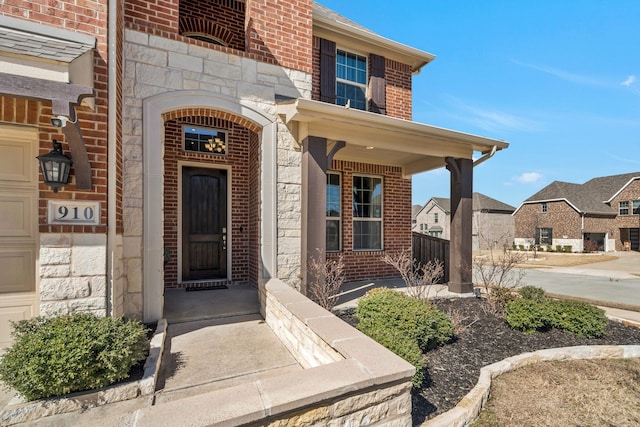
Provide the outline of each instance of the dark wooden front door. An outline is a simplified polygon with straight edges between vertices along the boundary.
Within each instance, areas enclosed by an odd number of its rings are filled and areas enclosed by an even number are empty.
[[[187,167],[183,167],[182,172],[182,281],[217,279],[227,278],[227,170]]]

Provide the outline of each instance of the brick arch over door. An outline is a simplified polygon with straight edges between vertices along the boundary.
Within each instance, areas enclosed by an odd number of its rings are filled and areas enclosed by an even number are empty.
[[[163,215],[159,214],[163,208],[163,185],[164,123],[165,119],[208,112],[242,125],[256,133],[259,137],[261,166],[260,171],[260,207],[259,282],[275,276],[276,268],[276,207],[275,200],[277,156],[276,137],[277,126],[275,118],[242,100],[206,91],[176,91],[153,96],[143,100],[143,206],[143,321],[148,322],[158,321],[163,316]]]
[[[163,276],[165,288],[181,287],[194,285],[184,279],[184,201],[180,196],[181,192],[180,185],[184,167],[226,170],[227,194],[228,208],[225,215],[226,221],[225,228],[227,268],[228,278],[234,283],[258,283],[259,201],[259,174],[260,168],[258,128],[254,123],[227,113],[209,109],[195,109],[189,108],[164,114],[164,186],[163,190],[164,204],[164,245],[169,255],[164,262]],[[183,128],[186,126],[225,130],[226,134],[226,154],[220,155],[189,151],[184,150]]]

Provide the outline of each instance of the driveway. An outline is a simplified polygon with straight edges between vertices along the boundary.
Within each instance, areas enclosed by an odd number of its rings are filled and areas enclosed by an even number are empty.
[[[599,262],[572,267],[546,267],[525,269],[524,284],[540,287],[551,293],[599,301],[616,305],[635,306],[640,310],[640,252],[620,252],[613,254],[619,258],[609,261]]]

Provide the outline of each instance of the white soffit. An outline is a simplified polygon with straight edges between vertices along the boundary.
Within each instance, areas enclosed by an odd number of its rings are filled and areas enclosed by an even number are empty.
[[[325,138],[330,141],[345,141],[347,146],[336,153],[334,158],[369,163],[401,166],[405,176],[439,168],[445,165],[444,157],[464,158],[471,159],[474,151],[489,153],[495,146],[497,151],[506,148],[509,144],[502,141],[441,128],[364,111],[347,108],[323,102],[299,98],[280,102],[276,105],[278,113],[286,123],[292,127],[299,143],[308,136],[315,136]]]
[[[335,12],[315,2],[313,6],[313,34],[319,37],[326,38],[336,42],[341,48],[374,53],[402,63],[411,65],[413,74],[418,74],[422,68],[434,59],[435,55],[383,37]]]

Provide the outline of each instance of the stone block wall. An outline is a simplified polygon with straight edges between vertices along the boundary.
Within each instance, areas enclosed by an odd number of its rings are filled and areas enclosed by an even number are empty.
[[[228,53],[200,46],[196,40],[161,37],[128,28],[125,32],[124,84],[123,89],[124,108],[122,125],[123,133],[123,260],[126,280],[125,291],[125,313],[134,316],[141,316],[143,303],[142,289],[143,193],[143,149],[142,142],[143,116],[142,105],[144,99],[156,95],[189,90],[200,90],[239,100],[270,116],[278,123],[277,140],[277,224],[278,232],[277,275],[293,285],[298,279],[300,272],[301,223],[300,202],[301,195],[300,150],[289,130],[275,114],[275,95],[310,98],[311,88],[311,74],[258,61],[240,52]],[[157,149],[164,150],[164,141],[159,141]],[[162,118],[154,119],[162,126]],[[260,169],[265,167],[261,159]]]
[[[281,409],[270,408],[265,412],[272,415],[260,420],[261,425],[274,426],[305,425],[366,425],[411,426],[411,377],[415,371],[412,366],[282,282],[276,279],[260,287],[261,305],[266,322],[304,368],[286,380],[293,386],[287,392],[289,401],[280,403]],[[265,384],[261,401],[271,401],[269,384]],[[238,414],[237,420],[247,421]],[[339,389],[331,389],[339,383]],[[273,384],[280,384],[277,378]],[[226,420],[233,425],[233,419]]]
[[[74,234],[42,233],[40,239],[40,314],[44,316],[51,316],[79,311],[84,312],[90,312],[101,316],[108,315],[106,265],[106,234]]]

